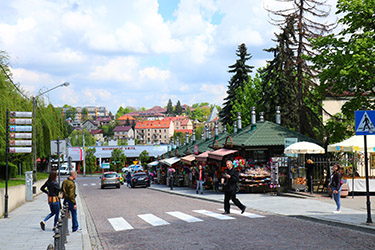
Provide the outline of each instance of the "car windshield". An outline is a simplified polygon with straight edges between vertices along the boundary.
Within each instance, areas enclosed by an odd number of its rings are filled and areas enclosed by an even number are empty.
[[[104,174],[103,177],[106,178],[116,178],[117,176],[117,174],[115,173],[111,173],[107,174]]]

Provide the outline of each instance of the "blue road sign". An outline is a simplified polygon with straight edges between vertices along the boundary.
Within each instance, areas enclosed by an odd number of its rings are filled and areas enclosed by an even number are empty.
[[[364,111],[355,111],[355,134],[358,135],[371,135],[375,134],[375,126],[374,128],[375,120],[375,111],[370,110],[366,110]]]
[[[32,126],[10,126],[9,129],[12,132],[31,132],[32,130]]]

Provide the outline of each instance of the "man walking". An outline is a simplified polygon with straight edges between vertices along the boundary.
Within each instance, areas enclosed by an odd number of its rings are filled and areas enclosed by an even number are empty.
[[[72,170],[69,175],[67,179],[63,181],[62,185],[62,189],[64,194],[64,204],[68,204],[69,210],[71,214],[72,218],[72,232],[80,232],[83,230],[79,228],[78,223],[77,217],[76,192],[76,186],[74,180],[75,180],[77,176],[77,172],[73,170]]]
[[[202,195],[203,193],[203,181],[205,177],[205,175],[202,165],[199,165],[199,168],[197,172],[196,170],[196,191],[197,195],[199,192],[199,190]]]
[[[237,181],[238,183],[239,178],[239,174],[237,170],[233,168],[233,163],[229,159],[226,163],[227,169],[225,172],[224,176],[226,179],[226,181],[224,185],[224,196],[225,194],[224,201],[224,213],[222,214],[229,214],[230,212],[230,205],[229,201],[232,200],[235,205],[239,208],[241,209],[241,214],[245,212],[246,206],[241,203],[236,197]]]

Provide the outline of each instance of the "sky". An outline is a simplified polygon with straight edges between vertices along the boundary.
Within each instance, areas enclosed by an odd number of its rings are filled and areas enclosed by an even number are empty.
[[[245,43],[252,58],[248,63],[256,68],[263,67],[272,56],[262,50],[274,46],[272,40],[278,28],[270,24],[268,14],[264,7],[280,7],[281,4],[274,0],[53,0],[0,0],[0,51],[5,51],[8,55],[13,79],[30,97],[68,81],[70,86],[55,89],[44,95],[45,100],[56,106],[67,104],[73,106],[103,106],[115,114],[120,106],[144,107],[150,108],[156,105],[165,106],[170,98],[175,105],[179,99],[181,103],[191,105],[195,103],[207,102],[221,106],[226,95],[227,85],[231,75],[228,71],[228,66],[234,64],[237,58],[235,54],[239,44]],[[332,14],[337,0],[328,0],[333,7]]]

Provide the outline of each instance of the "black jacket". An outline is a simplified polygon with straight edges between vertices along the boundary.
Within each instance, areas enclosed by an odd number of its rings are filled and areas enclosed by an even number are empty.
[[[337,191],[338,190],[339,190],[341,186],[341,174],[337,172],[335,172],[332,176],[331,182],[330,185],[331,187],[335,187]]]
[[[224,186],[224,191],[229,192],[235,192],[237,188],[239,177],[239,172],[234,168],[230,169],[232,170],[226,169],[225,173],[231,176],[230,177],[229,179],[226,179]]]
[[[199,169],[195,171],[195,176],[196,180],[199,180],[199,174],[200,170]],[[203,168],[202,170],[202,181],[203,181],[205,177],[205,172]]]
[[[43,192],[49,195],[50,196],[58,196],[58,194],[61,190],[58,183],[55,181],[46,181],[42,187],[39,189]]]

